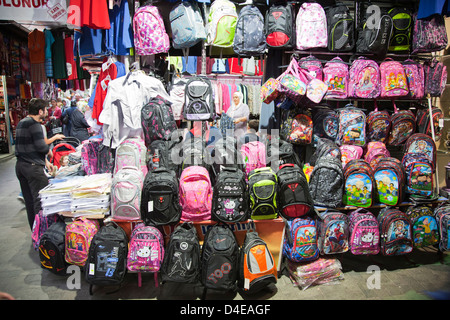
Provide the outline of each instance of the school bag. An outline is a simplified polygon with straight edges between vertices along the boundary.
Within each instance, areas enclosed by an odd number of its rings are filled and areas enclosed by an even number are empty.
[[[190,166],[182,171],[179,181],[181,216],[181,220],[186,221],[195,221],[208,220],[211,218],[212,194],[212,186],[209,174],[205,167],[197,166]]]
[[[88,255],[85,266],[85,279],[90,285],[90,294],[92,295],[93,286],[118,286],[123,283],[127,270],[128,240],[126,233],[122,228],[114,223],[106,224],[100,228],[93,238],[90,246]]]
[[[282,122],[280,128],[280,135],[281,139],[293,144],[297,144],[301,145],[310,144],[313,139],[313,122],[310,116],[304,112],[296,109],[292,109],[284,113],[286,118]]]
[[[66,275],[68,264],[65,260],[65,239],[66,225],[63,220],[59,220],[54,223],[45,231],[40,240],[39,249],[39,255],[41,266],[44,269],[48,270],[53,273],[59,275]]]
[[[438,226],[434,212],[433,208],[429,206],[425,205],[415,205],[409,207],[406,212],[406,214],[410,220],[411,224],[412,232],[412,237],[414,244],[414,248],[422,248],[428,246],[433,246],[439,244],[439,231]]]
[[[339,120],[338,115],[336,111],[327,106],[316,106],[314,109],[312,118],[313,126],[313,135],[318,138],[326,138],[334,141],[336,138],[339,125]]]
[[[182,1],[174,6],[170,11],[169,18],[172,34],[172,38],[173,48],[178,49],[187,49],[206,39],[206,31],[201,12],[196,2],[186,1]]]
[[[279,84],[277,89],[279,94],[283,94],[286,98],[290,100],[295,104],[299,104],[306,93],[307,87],[308,82],[310,81],[308,73],[302,69],[299,68],[298,63],[295,57],[293,57],[290,62],[286,70],[279,77]]]
[[[115,150],[105,145],[101,144],[99,147],[98,151],[97,166],[97,173],[112,173],[114,168]]]
[[[40,240],[42,236],[49,227],[58,220],[58,214],[54,214],[46,215],[43,214],[43,210],[39,210],[38,214],[35,215],[35,218],[33,224],[31,235],[33,248],[36,250],[38,250],[40,244]]]
[[[185,95],[185,90],[188,79],[184,77],[173,76],[171,81],[168,86],[167,91],[170,97],[172,110],[175,120],[182,120],[182,115],[184,103]]]
[[[111,183],[111,194],[110,198],[111,206],[111,218],[114,220],[126,221],[139,220],[141,219],[140,209],[141,205],[141,195],[145,176],[135,167],[129,166],[131,167],[124,167],[114,174]]]
[[[391,58],[387,58],[382,62],[380,64],[381,86],[381,90],[380,97],[385,98],[402,97],[407,95],[409,91],[404,67],[400,62],[392,60]]]
[[[348,105],[342,109],[338,110],[339,116],[339,127],[338,134],[336,139],[336,143],[340,145],[348,144],[361,146],[365,146],[366,142],[366,115],[361,109],[357,108],[352,105]]]
[[[266,146],[260,141],[249,141],[241,146],[240,151],[244,167],[244,171],[246,175],[247,179],[248,179],[250,172],[258,168],[262,168],[266,166]]]
[[[379,141],[372,141],[368,143],[364,157],[364,159],[372,168],[376,168],[375,167],[380,160],[381,159],[385,157],[390,157],[390,153],[383,142]]]
[[[372,12],[366,12],[357,30],[358,36],[356,42],[356,52],[364,54],[367,53],[372,54],[379,59],[385,58],[389,45],[389,40],[391,37],[393,30],[393,21],[391,16],[385,12],[381,12],[378,21],[375,21],[376,25],[373,25],[374,22],[372,17]],[[367,24],[372,24],[371,26]]]
[[[425,61],[423,65],[425,77],[424,86],[424,95],[426,96],[430,95],[432,97],[440,97],[444,91],[447,80],[447,67],[443,63],[439,61],[435,58]]]
[[[173,133],[178,129],[172,112],[171,103],[158,95],[149,99],[151,100],[141,108],[141,123],[144,135],[144,139],[147,149],[154,140],[167,140],[171,139]]]
[[[344,189],[343,204],[359,207],[367,208],[372,206],[374,202],[376,193],[376,186],[372,168],[364,159],[353,159],[344,167],[344,181],[345,179]]]
[[[116,149],[115,156],[115,162],[113,174],[114,176],[122,167],[135,167],[143,173],[144,177],[148,170],[147,167],[147,149],[145,145],[145,141],[139,137],[132,137],[126,139],[120,143]]]
[[[309,189],[308,183],[305,175],[302,169],[298,166],[294,164],[285,164],[280,166],[277,173],[278,183],[278,188],[277,201],[280,215],[286,219],[292,219],[305,216],[305,215],[309,214],[314,205]]]
[[[384,110],[379,110],[376,104],[375,109],[370,112],[367,117],[367,138],[369,142],[379,141],[385,143],[388,139],[391,127],[391,117],[388,111]]]
[[[414,246],[413,244],[411,222],[407,215],[403,212],[395,208],[387,207],[380,211],[377,217],[377,220],[379,224],[380,234],[380,251],[384,256],[403,255],[412,252]]]
[[[416,120],[415,116],[411,110],[398,110],[394,103],[394,112],[391,116],[391,127],[390,134],[387,140],[387,145],[394,146],[398,146],[403,145],[410,136],[415,132],[416,128]]]
[[[135,13],[133,19],[134,45],[137,55],[151,55],[161,53],[168,53],[170,46],[170,40],[165,28],[164,22],[158,8],[155,6],[149,5],[145,5],[138,8]]]
[[[300,50],[315,48],[326,48],[328,43],[327,21],[325,12],[322,6],[317,3],[303,3],[298,11],[295,24],[296,28],[296,48]]]
[[[264,167],[262,168],[258,168],[251,171],[248,176],[248,183],[250,204],[251,216],[250,218],[255,220],[270,219],[275,219],[278,215],[277,200],[278,186],[278,181],[276,173],[269,167]]]
[[[363,153],[363,151],[362,147],[354,145],[343,145],[339,147],[341,155],[341,159],[343,168],[345,168],[346,164],[352,160],[355,159],[360,159]]]
[[[189,140],[182,144],[182,148],[180,158],[176,162],[180,162],[178,166],[178,176],[181,176],[182,171],[191,166],[201,166],[205,168],[210,176],[212,183],[214,183],[215,179],[211,156],[210,151],[206,147],[204,140],[194,138]]]
[[[450,207],[447,203],[443,203],[434,209],[434,216],[437,222],[439,234],[439,242],[438,247],[440,252],[448,251],[450,248],[449,236],[450,232]]]
[[[358,98],[363,98],[374,99],[380,96],[381,90],[381,79],[379,66],[377,62],[362,56],[357,59],[353,61],[350,67],[349,72],[348,95],[349,97]]]
[[[271,284],[276,284],[278,276],[276,262],[266,242],[254,231],[247,231],[240,252],[238,287],[248,294],[252,294],[257,293]]]
[[[269,48],[284,49],[293,48],[295,44],[294,11],[294,7],[290,4],[283,5],[279,4],[272,4],[266,12],[265,21],[265,35],[266,43]]]
[[[319,258],[319,253],[320,253],[317,242],[317,232],[316,221],[308,217],[306,218],[294,218],[296,219],[286,221],[285,236],[283,244],[283,256],[289,260],[295,262],[306,262],[315,260]]]
[[[160,230],[153,226],[147,226],[142,223],[138,223],[132,230],[130,237],[127,258],[127,270],[129,271],[138,273],[138,286],[141,287],[142,283],[142,278],[141,273],[145,272],[148,273],[154,273],[155,286],[158,287],[158,278],[157,274],[161,267],[164,256],[164,239]]]
[[[408,88],[409,92],[408,97],[415,99],[423,99],[425,92],[424,94],[425,87],[424,89],[425,81],[424,70],[423,65],[410,59],[406,59],[402,64],[404,68],[407,80]]]
[[[99,138],[94,138],[83,142],[81,150],[81,159],[82,167],[84,171],[87,175],[92,175],[97,173],[98,169],[98,151],[101,145],[103,140]]]
[[[322,213],[317,221],[317,238],[318,248],[321,255],[335,254],[347,252],[349,249],[349,227],[348,216],[342,212],[334,211],[328,211]]]
[[[411,47],[412,34],[411,33],[413,22],[413,18],[411,10],[403,7],[394,7],[387,12],[392,17],[393,23],[393,31],[391,36],[388,51],[393,52],[405,51],[409,52]]]
[[[316,147],[314,153],[310,156],[309,164],[314,167],[319,159],[323,157],[328,156],[333,157],[341,161],[341,156],[340,147],[332,140],[325,138],[320,138],[317,140]]]
[[[310,56],[302,57],[298,62],[298,67],[306,71],[313,79],[315,78],[322,81],[323,79],[323,66],[321,61],[317,58],[311,55]]]
[[[413,38],[412,43],[412,47],[411,54],[435,52],[443,50],[447,47],[448,39],[446,30],[444,17],[440,14],[434,14],[426,18],[418,19],[416,14],[414,20]]]
[[[390,157],[384,157],[379,159],[374,167],[374,177],[377,186],[378,202],[384,204],[394,206],[403,202],[405,191],[406,175],[401,161],[396,158]]]
[[[284,164],[295,164],[300,167],[302,167],[302,162],[296,150],[294,150],[294,146],[290,143],[280,139],[278,139],[278,147],[276,144],[272,145],[272,143],[268,143],[266,148],[267,150],[267,166],[272,167],[272,163],[276,168]]]
[[[84,217],[78,217],[73,221],[66,224],[65,241],[65,259],[68,263],[80,266],[84,266],[86,261],[88,257],[89,250],[92,239],[97,232],[99,228],[99,221],[92,219],[88,219]]]
[[[314,78],[308,82],[306,89],[306,97],[311,101],[315,103],[320,103],[322,99],[325,95],[326,94],[329,86],[322,81],[318,79]]]
[[[213,96],[213,90],[211,82],[208,78],[201,76],[192,76],[186,84],[185,93],[185,103],[183,109],[183,119],[190,121],[210,121],[214,119],[215,115],[215,108]]]
[[[356,35],[354,25],[354,20],[350,13],[349,9],[344,3],[340,2],[336,2],[336,4],[330,7],[326,7],[326,12],[328,39],[327,47],[330,52],[345,52],[352,51],[355,45],[355,41]]]
[[[206,294],[206,289],[223,290],[221,291],[237,290],[237,281],[239,273],[239,265],[240,249],[235,236],[229,225],[225,224],[215,224],[208,229],[204,237],[201,255],[201,281],[205,289],[204,294]]]
[[[200,281],[201,257],[201,249],[196,229],[192,223],[184,222],[176,227],[170,236],[168,244],[167,243],[162,265],[160,269],[161,277],[163,283],[167,282],[188,283],[196,283]]]
[[[325,98],[329,98],[344,99],[348,96],[348,84],[349,68],[347,64],[339,57],[335,57],[326,63],[323,69],[323,80],[328,87],[328,89],[325,95]]]
[[[221,137],[214,143],[207,147],[211,154],[212,166],[214,174],[216,178],[224,168],[235,168],[244,171],[244,167],[240,150],[237,149],[239,144],[237,140],[234,136],[224,135],[226,136]]]
[[[213,2],[211,5],[208,18],[207,33],[207,41],[208,45],[220,47],[224,48],[233,46],[236,27],[238,17],[235,4],[228,0],[219,0]]]
[[[147,164],[148,172],[151,172],[159,168],[164,168],[177,171],[178,167],[174,158],[178,156],[179,158],[179,151],[182,150],[181,145],[179,141],[169,140],[155,140],[149,145],[147,152],[147,157],[148,159]]]
[[[177,176],[175,171],[160,167],[147,174],[143,182],[140,206],[140,216],[146,225],[157,226],[175,224],[179,222],[181,217],[181,209],[179,201],[179,185]]]
[[[247,220],[249,216],[249,202],[248,187],[246,182],[244,173],[240,169],[231,167],[224,167],[218,174],[213,190],[213,194],[211,216],[212,220],[230,223],[233,223]]]
[[[354,255],[375,255],[379,253],[380,249],[380,232],[377,220],[373,213],[370,212],[363,208],[360,208],[349,213],[349,244],[350,252]]]
[[[251,5],[245,5],[240,11],[238,16],[234,38],[233,50],[239,57],[251,57],[264,54],[266,47],[264,28],[264,17],[258,7]]]
[[[440,121],[445,117],[441,109],[437,107],[432,107],[432,121],[430,121],[430,114],[428,108],[418,109],[416,114],[416,118],[417,132],[426,134],[432,137],[432,126],[434,126],[434,131],[435,141],[439,141],[442,135],[442,131],[440,125]]]

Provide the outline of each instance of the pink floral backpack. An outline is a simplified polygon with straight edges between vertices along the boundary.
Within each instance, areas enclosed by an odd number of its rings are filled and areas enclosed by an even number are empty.
[[[386,58],[380,65],[381,85],[381,92],[380,96],[383,98],[400,97],[408,95],[409,91],[404,67],[401,63],[390,58]]]
[[[380,73],[379,66],[376,61],[368,59],[364,57],[360,57],[353,62],[350,68],[349,75],[348,91],[348,95],[353,98],[367,98],[372,99],[377,98],[380,94],[381,89],[380,82]]]
[[[73,222],[66,224],[65,245],[65,259],[68,263],[80,266],[84,266],[86,261],[88,257],[90,245],[94,235],[98,232],[99,228],[99,224],[97,220],[92,219],[88,219],[84,217],[78,217]]]
[[[336,57],[326,63],[323,72],[323,80],[328,87],[328,90],[325,95],[325,98],[332,98],[343,99],[347,98],[348,94],[347,88],[348,84],[349,69],[347,64],[339,57]]]
[[[317,3],[303,3],[300,8],[296,17],[296,45],[297,49],[302,50],[313,48],[327,48],[328,42],[327,21],[325,12],[322,6]]]
[[[212,195],[212,186],[209,174],[206,168],[201,166],[189,166],[182,171],[179,182],[180,198],[180,204],[182,208],[181,220],[186,221],[194,221],[211,220]]]
[[[134,42],[136,53],[138,55],[149,55],[168,52],[170,47],[170,40],[165,28],[164,22],[158,9],[156,6],[146,5],[137,9],[133,18]]]

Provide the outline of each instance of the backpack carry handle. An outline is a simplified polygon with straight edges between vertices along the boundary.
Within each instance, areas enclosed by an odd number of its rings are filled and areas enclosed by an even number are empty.
[[[290,167],[295,167],[295,164],[289,163],[285,163],[287,164],[284,164],[280,166],[279,165],[279,170],[283,169],[281,168]]]

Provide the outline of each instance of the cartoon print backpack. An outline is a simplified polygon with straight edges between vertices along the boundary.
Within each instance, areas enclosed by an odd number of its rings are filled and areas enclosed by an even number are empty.
[[[265,167],[252,170],[249,174],[248,179],[249,197],[250,201],[251,219],[259,220],[266,219],[276,219],[278,215],[277,201],[278,185],[278,179],[276,173],[269,167]]]
[[[153,226],[147,226],[142,223],[138,223],[133,229],[130,236],[129,246],[127,258],[127,270],[137,272],[138,274],[138,284],[140,288],[142,283],[141,274],[143,272],[147,272],[154,273],[155,286],[158,286],[157,274],[161,267],[164,256],[164,239],[160,230]]]
[[[138,168],[143,173],[144,177],[148,170],[146,161],[147,153],[147,149],[145,145],[145,141],[139,137],[134,137],[132,138],[128,138],[120,143],[120,145],[116,148],[115,157],[115,163],[113,175],[117,173],[121,168],[130,166]]]
[[[381,90],[380,97],[384,98],[401,97],[406,96],[409,92],[405,70],[403,66],[400,62],[392,60],[391,58],[387,58],[380,64],[381,86]]]
[[[233,51],[240,57],[251,57],[261,55],[265,52],[266,46],[264,28],[264,18],[260,10],[255,5],[246,5],[240,10],[237,21],[233,47]]]
[[[355,159],[360,159],[363,153],[363,151],[362,147],[354,145],[343,145],[339,147],[340,149],[342,165],[345,169],[346,164],[352,160]]]
[[[99,228],[99,224],[97,220],[92,219],[88,219],[84,217],[78,217],[73,221],[66,224],[65,241],[65,259],[68,263],[80,266],[84,266],[88,256],[90,246],[92,239],[97,232]]]
[[[296,25],[296,48],[300,50],[315,48],[327,47],[328,40],[327,21],[325,12],[322,6],[317,3],[303,3],[297,13],[295,27]]]
[[[235,4],[228,0],[219,0],[213,2],[210,8],[208,19],[207,34],[207,42],[209,46],[226,47],[233,47],[237,21],[238,17]]]
[[[326,13],[328,29],[328,50],[332,52],[345,52],[352,51],[355,45],[355,41],[356,35],[354,25],[354,20],[350,13],[349,8],[344,4],[340,2],[336,2],[336,4],[330,7],[326,7]]]
[[[413,17],[411,12],[409,9],[402,7],[394,7],[387,12],[392,17],[393,23],[393,31],[391,36],[388,50],[391,52],[405,51],[409,52],[411,47],[411,43],[412,37],[411,33],[413,21]]]
[[[355,255],[375,255],[379,253],[380,249],[380,233],[378,223],[376,217],[370,212],[363,208],[359,208],[349,214],[349,245],[351,253]]]
[[[328,210],[319,216],[321,217],[317,221],[318,248],[322,255],[342,253],[349,251],[349,244],[348,240],[349,236],[349,226],[348,217],[346,214],[336,211],[328,211]]]
[[[244,169],[247,179],[248,179],[250,172],[258,168],[262,168],[266,166],[266,148],[264,144],[260,141],[249,141],[241,146],[240,151],[242,159],[244,165]]]
[[[420,99],[424,97],[424,86],[425,82],[424,75],[424,70],[423,65],[410,59],[406,59],[402,64],[404,68],[407,79],[408,89],[409,90],[408,97],[415,99]]]
[[[323,70],[323,81],[328,85],[328,89],[325,95],[325,98],[330,98],[343,99],[348,96],[348,83],[349,69],[347,64],[339,57],[336,57],[326,63]]]
[[[186,84],[185,93],[185,102],[183,110],[183,119],[190,121],[196,121],[213,120],[215,116],[215,108],[213,96],[213,88],[211,82],[207,77],[199,76],[192,76]]]
[[[209,174],[206,168],[199,166],[190,166],[183,170],[180,177],[179,182],[181,213],[181,220],[186,221],[195,221],[208,220],[211,218],[212,196],[212,187]]]
[[[391,117],[388,111],[384,110],[380,110],[379,111],[375,101],[375,109],[368,114],[367,119],[367,137],[369,142],[377,141],[381,142],[386,143],[387,139],[388,139],[391,128]]]
[[[406,175],[400,160],[392,157],[384,157],[379,160],[374,168],[374,177],[377,186],[378,200],[377,202],[392,206],[400,204],[403,200],[405,191]]]
[[[300,111],[300,112],[294,109],[292,109],[285,113],[287,115],[286,120],[283,121],[280,128],[280,137],[284,140],[290,143],[303,145],[311,143],[313,138],[313,122],[310,116]]]
[[[446,30],[444,17],[440,14],[434,14],[426,18],[417,19],[417,14],[414,18],[414,24],[412,46],[412,54],[421,53],[425,53],[441,51],[447,47],[448,39]]]
[[[303,97],[306,93],[307,89],[307,85],[310,80],[309,75],[304,70],[299,68],[298,63],[295,57],[293,57],[290,62],[285,72],[282,73],[279,78],[279,83],[278,92],[285,95],[289,99],[295,104],[299,104]]]
[[[196,2],[184,1],[175,5],[171,10],[169,14],[169,18],[172,34],[173,47],[176,49],[184,49],[189,48],[206,39],[206,31],[201,12]]]
[[[40,244],[40,240],[42,236],[50,226],[58,220],[58,214],[54,214],[46,215],[43,214],[43,210],[40,210],[35,216],[35,218],[33,224],[31,237],[32,239],[32,243],[35,250],[38,250]]]
[[[314,78],[318,79],[322,81],[323,79],[323,67],[321,61],[315,57],[311,55],[306,57],[302,57],[298,62],[299,69],[300,68],[304,70],[314,79]]]
[[[325,95],[326,94],[329,86],[322,81],[318,79],[313,79],[308,82],[306,92],[306,97],[310,100],[315,103],[320,103],[322,99]]]
[[[131,167],[124,167],[114,174],[111,184],[111,218],[114,220],[129,221],[141,219],[140,209],[141,205],[141,194],[143,186],[144,176],[141,171],[135,167],[129,166]]]
[[[376,166],[379,160],[385,157],[390,157],[390,153],[383,142],[379,141],[372,141],[368,143],[364,157],[364,159],[373,169]]]
[[[170,40],[165,28],[164,22],[157,6],[147,5],[138,8],[135,13],[133,19],[134,41],[135,50],[137,55],[149,55],[168,52],[170,47]]]
[[[286,5],[272,4],[266,12],[265,21],[265,37],[267,46],[271,48],[287,49],[295,46],[295,39],[294,16],[293,7],[290,3]]]
[[[365,146],[366,142],[366,115],[362,110],[355,107],[351,105],[347,105],[346,107],[338,111],[339,113],[339,129],[337,137],[336,142],[341,145],[346,144]]]
[[[376,188],[373,170],[365,160],[361,159],[354,159],[349,162],[344,169],[344,180],[345,178],[343,201],[344,205],[348,205],[366,208],[371,207],[375,200]]]
[[[313,136],[319,138],[324,138],[329,139],[333,141],[335,140],[337,135],[339,124],[339,118],[337,112],[326,105],[322,106],[321,105],[315,107],[313,111],[313,115],[312,119],[313,123]]]
[[[430,114],[428,108],[418,109],[416,114],[416,118],[417,132],[420,133],[424,133],[432,137],[432,125],[434,128],[434,133],[435,141],[439,141],[442,135],[442,131],[440,126],[440,122],[444,117],[443,111],[437,107],[432,107],[432,118],[434,120],[430,121]]]
[[[426,96],[429,95],[432,97],[440,97],[444,91],[447,80],[447,67],[441,61],[437,61],[437,58],[432,58],[434,59],[425,61],[423,66],[424,70],[425,77],[424,88],[424,93]]]
[[[433,208],[426,205],[414,205],[416,206],[411,206],[407,209],[406,214],[411,221],[412,233],[412,238],[414,242],[414,248],[420,248],[428,246],[433,246],[439,243],[439,231],[437,222],[434,213]]]
[[[63,220],[59,220],[52,224],[43,234],[40,240],[39,247],[39,255],[41,266],[44,269],[48,270],[53,273],[59,275],[66,275],[68,264],[65,260],[65,239],[66,225]]]
[[[350,67],[349,73],[348,96],[355,98],[366,98],[373,99],[378,98],[381,92],[381,79],[379,66],[377,62],[362,56],[355,60],[354,60]]]
[[[380,234],[380,248],[381,252],[384,256],[403,255],[412,252],[413,248],[412,229],[410,220],[405,213],[395,208],[387,207],[380,211],[377,217],[377,220],[379,224]]]
[[[312,261],[319,258],[319,250],[317,240],[318,235],[317,232],[316,221],[308,217],[309,218],[297,218],[293,220],[286,220],[285,236],[283,246],[283,255],[289,260],[295,262],[303,262]]]
[[[387,145],[395,146],[399,146],[404,144],[411,135],[415,132],[416,128],[416,120],[415,116],[411,110],[398,110],[394,102],[394,112],[391,116],[391,131],[388,139],[387,140]]]
[[[439,205],[434,210],[434,216],[437,222],[440,239],[438,245],[439,251],[443,252],[450,250],[450,207],[448,203],[444,202]]]
[[[102,144],[103,139],[97,138],[93,138],[83,142],[81,150],[81,161],[84,172],[88,175],[96,174],[98,170],[98,152],[99,148]]]

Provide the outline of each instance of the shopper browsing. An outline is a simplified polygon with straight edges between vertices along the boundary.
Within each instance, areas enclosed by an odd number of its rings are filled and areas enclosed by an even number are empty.
[[[249,117],[250,112],[247,104],[243,103],[243,94],[240,92],[235,92],[233,95],[233,102],[227,111],[227,115],[234,119],[235,127],[234,132],[234,136],[238,139],[246,133],[247,129],[247,124]]]

